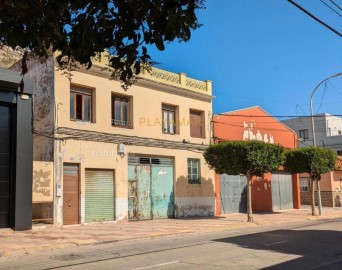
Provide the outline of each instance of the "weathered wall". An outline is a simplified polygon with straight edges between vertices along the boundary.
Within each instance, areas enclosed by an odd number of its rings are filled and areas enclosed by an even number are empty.
[[[33,157],[35,161],[53,161],[53,139],[48,137],[53,137],[54,125],[54,64],[53,60],[48,60],[43,63],[36,59],[31,58],[27,61],[28,69],[29,70],[27,76],[30,76],[34,81],[34,97],[33,112],[34,140]],[[10,68],[14,70],[21,71],[21,63],[18,62]]]
[[[272,199],[271,180],[272,176],[271,173],[267,173],[262,177],[253,177],[252,182],[252,205],[253,211],[258,212],[263,212],[272,211]]]
[[[53,177],[54,173],[53,162],[48,162],[34,161],[33,164],[33,203],[52,202],[53,200]]]
[[[7,68],[11,67],[14,64],[21,59],[22,55],[23,55],[22,50],[18,49],[17,50],[13,50],[12,48],[5,46],[4,47],[0,49],[0,67]]]

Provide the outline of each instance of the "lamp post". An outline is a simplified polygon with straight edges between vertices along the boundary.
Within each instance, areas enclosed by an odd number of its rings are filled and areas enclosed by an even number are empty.
[[[310,97],[310,106],[311,120],[312,128],[313,142],[313,146],[316,146],[315,127],[313,113],[313,106],[312,102],[313,96],[317,89],[325,82],[332,78],[334,78],[342,75],[342,72],[341,72],[330,76],[320,82],[315,88],[312,93]],[[321,197],[320,184],[318,180],[317,181],[317,185],[318,203],[319,215],[322,215],[322,206]]]

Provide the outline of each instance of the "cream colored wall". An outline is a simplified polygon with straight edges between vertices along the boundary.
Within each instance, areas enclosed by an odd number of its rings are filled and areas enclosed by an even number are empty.
[[[157,89],[153,86],[142,86],[150,83],[146,81],[134,85],[125,92],[121,87],[120,82],[109,80],[109,72],[101,77],[81,72],[73,72],[72,83],[58,71],[55,71],[55,93],[57,108],[57,126],[82,130],[141,137],[182,142],[184,140],[191,143],[204,144],[210,144],[210,120],[212,109],[210,95],[204,96],[205,102],[198,93],[190,93],[188,88],[182,95],[178,93],[183,89],[177,89],[172,93],[173,88],[167,87],[167,91],[163,91],[164,87],[161,83]],[[205,163],[202,153],[193,151],[160,148],[129,145],[126,146],[126,156],[120,157],[117,153],[117,144],[67,139],[60,147],[61,163],[77,163],[80,167],[81,194],[80,209],[81,222],[84,223],[85,173],[85,168],[108,169],[114,169],[115,175],[116,220],[122,220],[127,219],[128,207],[128,154],[138,154],[143,155],[173,157],[175,162],[174,169],[175,208],[176,216],[213,215],[215,210],[214,173]],[[78,122],[70,121],[70,83],[94,89],[95,117],[95,123]],[[133,128],[112,127],[111,122],[111,97],[113,93],[131,96],[133,97],[132,109],[133,113]],[[179,120],[186,122],[180,128],[176,135],[162,134],[162,103],[178,106]],[[189,115],[190,109],[204,111],[205,125],[205,138],[194,138],[190,137]],[[197,158],[201,160],[201,184],[188,184],[187,158]],[[61,211],[61,202],[58,202],[57,211]],[[193,96],[198,96],[198,100]]]
[[[117,144],[113,144],[96,142],[68,140],[63,143],[61,151],[63,163],[71,163],[79,165],[80,177],[80,211],[81,223],[84,223],[85,203],[85,169],[112,169],[114,172],[115,189],[116,209],[116,220],[122,220],[127,219],[127,180],[128,176],[127,163],[127,155],[122,157],[117,154]],[[62,189],[63,187],[63,180],[62,182]]]
[[[210,138],[210,119],[212,111],[212,105],[210,101],[205,101],[197,100],[192,97],[187,97],[184,95],[173,94],[162,91],[162,85],[156,90],[136,84],[131,87],[126,91],[122,89],[119,82],[108,79],[110,74],[108,73],[101,77],[79,72],[74,72],[71,83],[87,87],[93,88],[95,95],[95,123],[78,122],[70,121],[70,82],[60,71],[55,71],[56,104],[61,103],[58,107],[58,126],[93,131],[134,136],[167,140],[180,141],[186,140],[192,143],[209,144]],[[133,129],[116,127],[111,126],[111,97],[112,93],[133,96]],[[162,133],[162,114],[161,110],[162,104],[163,103],[179,106],[179,118],[185,121],[185,125],[181,125],[179,134],[171,135]],[[204,111],[205,121],[205,138],[194,138],[190,137],[189,114],[190,109],[194,109]]]
[[[332,174],[332,183],[331,181],[332,187],[332,191],[342,191],[341,188],[342,175],[342,171],[334,171]]]
[[[61,149],[62,162],[78,164],[80,171],[80,215],[81,223],[84,223],[85,203],[85,169],[93,168],[100,169],[113,169],[114,171],[116,210],[116,220],[123,220],[127,219],[128,207],[128,162],[127,158],[128,154],[172,157],[174,160],[174,179],[175,201],[175,212],[176,216],[213,215],[215,208],[215,200],[214,171],[209,169],[201,153],[183,150],[177,150],[136,146],[126,146],[126,155],[123,157],[117,154],[117,144],[77,140],[66,140]],[[187,158],[195,158],[201,160],[201,184],[188,184]]]

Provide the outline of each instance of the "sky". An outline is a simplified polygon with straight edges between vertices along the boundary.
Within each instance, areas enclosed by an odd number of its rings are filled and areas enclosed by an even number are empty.
[[[205,9],[197,12],[199,20],[204,26],[193,32],[190,42],[184,43],[175,42],[167,45],[165,51],[161,52],[155,49],[149,51],[154,61],[161,63],[156,67],[178,73],[183,71],[189,77],[201,80],[211,80],[213,84],[213,113],[221,113],[258,105],[272,115],[277,116],[295,116],[310,115],[309,103],[311,94],[319,82],[332,75],[342,71],[342,38],[309,17],[286,0],[207,0]],[[342,116],[342,76],[330,80],[317,89],[313,99],[313,107],[314,113],[328,113]],[[294,0],[299,4],[338,31],[342,32],[342,10],[335,9],[340,12],[340,16],[329,9],[319,0]],[[333,1],[342,7],[342,0]],[[330,0],[323,1],[333,6]]]

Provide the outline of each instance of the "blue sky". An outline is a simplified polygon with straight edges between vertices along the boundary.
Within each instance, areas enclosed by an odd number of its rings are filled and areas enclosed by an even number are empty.
[[[213,113],[219,113],[243,108],[258,105],[273,115],[309,115],[309,95],[320,81],[333,74],[342,71],[342,38],[319,24],[285,0],[207,0],[206,9],[198,12],[200,21],[205,26],[193,32],[191,40],[187,43],[176,43],[168,44],[165,51],[150,50],[153,60],[161,63],[158,67],[174,72],[183,72],[196,79],[213,81],[213,93],[216,97],[213,101]],[[330,80],[326,90],[324,85],[318,90],[314,97],[314,113],[323,113],[342,114],[342,77]],[[297,0],[295,1],[342,33],[342,18],[330,10],[318,0]],[[342,0],[333,0],[338,4],[342,7]],[[329,0],[324,1],[331,4]]]

